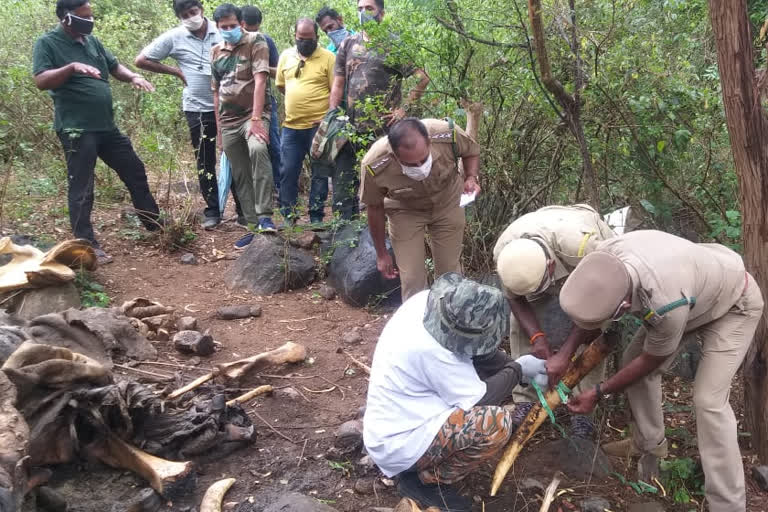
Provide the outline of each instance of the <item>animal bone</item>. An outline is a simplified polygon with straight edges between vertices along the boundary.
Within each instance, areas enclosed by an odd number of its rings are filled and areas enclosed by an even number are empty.
[[[213,483],[207,490],[204,495],[201,503],[200,512],[221,512],[223,499],[230,487],[235,483],[236,479],[232,478],[228,478]]]
[[[171,393],[167,398],[175,399],[207,382],[215,377],[221,377],[229,381],[236,381],[252,371],[261,369],[268,366],[286,363],[297,363],[303,361],[306,357],[306,347],[291,342],[287,343],[276,349],[247,358],[228,363],[219,364],[211,373],[204,375]]]
[[[193,463],[189,461],[183,462],[170,461],[152,455],[126,443],[110,433],[106,433],[103,438],[85,447],[89,454],[107,465],[120,469],[127,469],[139,475],[146,480],[155,491],[164,497],[169,498],[193,486],[196,478],[193,468]]]
[[[490,495],[495,496],[503,480],[524,446],[530,439],[545,420],[548,415],[540,403],[536,403],[532,408],[508,445],[495,471]],[[606,340],[604,336],[600,336],[589,345],[575,361],[571,364],[562,380],[567,387],[572,389],[595,367],[602,361],[613,348]],[[553,409],[562,402],[557,390],[550,390],[545,393],[546,404]]]
[[[269,393],[273,392],[273,387],[270,385],[264,385],[256,388],[227,402],[226,406],[232,406],[236,404],[245,402],[253,398],[262,394]]]

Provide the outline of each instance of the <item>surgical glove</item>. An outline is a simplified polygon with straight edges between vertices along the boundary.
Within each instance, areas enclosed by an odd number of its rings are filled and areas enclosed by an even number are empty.
[[[545,386],[547,381],[546,360],[537,358],[532,355],[525,355],[518,358],[516,361],[521,367],[523,378],[523,382],[526,383],[536,379],[537,376],[543,375]],[[535,381],[539,384],[539,380]]]

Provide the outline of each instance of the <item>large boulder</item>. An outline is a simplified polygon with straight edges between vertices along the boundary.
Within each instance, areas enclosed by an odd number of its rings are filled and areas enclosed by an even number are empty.
[[[8,312],[13,313],[18,317],[25,320],[30,320],[42,315],[65,311],[71,308],[78,309],[82,306],[79,292],[72,282],[60,285],[26,289],[8,293],[8,299],[3,306]]]
[[[348,304],[359,307],[375,304],[380,305],[397,305],[401,302],[399,278],[392,280],[385,280],[377,269],[376,253],[368,226],[361,229],[360,223],[351,222],[335,232],[326,244],[326,250],[330,257],[330,262],[327,268],[328,281],[336,290],[340,298]],[[391,245],[388,239],[385,246],[392,253]]]
[[[239,288],[247,290],[257,295],[269,295],[307,286],[315,279],[315,264],[313,256],[309,252],[294,247],[287,243],[281,237],[256,234],[251,243],[235,263],[225,276],[225,283],[231,289]]]

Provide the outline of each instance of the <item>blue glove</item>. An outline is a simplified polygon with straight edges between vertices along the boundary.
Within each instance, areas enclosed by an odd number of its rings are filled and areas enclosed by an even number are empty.
[[[541,387],[547,387],[548,381],[546,366],[546,360],[540,359],[532,355],[525,355],[518,358],[516,361],[521,367],[523,376],[521,381],[526,384],[533,380]]]

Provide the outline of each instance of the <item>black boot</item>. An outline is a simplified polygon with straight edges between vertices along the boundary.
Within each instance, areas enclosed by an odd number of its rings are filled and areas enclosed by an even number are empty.
[[[436,484],[427,485],[422,483],[416,472],[404,472],[399,475],[398,490],[401,496],[409,498],[415,501],[421,506],[426,508],[435,507],[442,511],[451,512],[471,512],[471,500],[458,494],[454,486],[443,484],[438,485]]]

